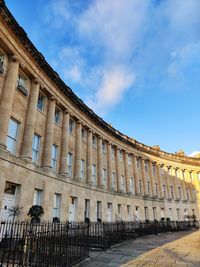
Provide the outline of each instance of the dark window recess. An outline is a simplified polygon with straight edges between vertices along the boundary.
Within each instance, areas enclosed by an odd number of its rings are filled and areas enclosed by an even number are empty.
[[[22,84],[19,80],[17,84],[17,88],[24,96],[28,96],[28,91],[23,84]]]
[[[0,61],[0,74],[3,74],[5,70],[4,71],[3,61]]]

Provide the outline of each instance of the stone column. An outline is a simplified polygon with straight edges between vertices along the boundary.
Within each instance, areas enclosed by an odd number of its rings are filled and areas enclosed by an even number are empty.
[[[24,133],[22,145],[21,157],[31,160],[32,160],[32,145],[34,132],[35,126],[36,117],[37,105],[38,98],[40,85],[38,79],[34,79],[32,82],[32,83],[29,100],[28,108],[27,112],[26,121],[24,129]]]
[[[136,155],[133,155],[133,165],[134,179],[135,185],[134,183],[135,187],[135,195],[139,195],[139,184],[138,173],[137,162]]]
[[[158,182],[158,191],[159,197],[160,199],[164,199],[163,188],[163,183],[161,175],[160,164],[156,163],[156,170]]]
[[[51,158],[53,141],[54,123],[55,108],[56,104],[56,100],[54,96],[50,98],[49,97],[48,106],[48,112],[46,122],[45,140],[44,144],[43,159],[43,167],[51,168]]]
[[[116,149],[116,167],[117,175],[116,173],[117,179],[117,184],[118,192],[123,192],[122,188],[121,179],[121,173],[120,158],[120,151],[118,147]]]
[[[87,183],[92,185],[93,184],[92,177],[92,131],[90,128],[88,131],[87,146]]]
[[[149,162],[149,170],[150,176],[151,190],[152,197],[155,198],[156,197],[155,186],[155,179],[153,171],[153,164],[150,160]]]
[[[67,166],[68,148],[68,136],[69,118],[69,113],[67,109],[65,109],[63,113],[62,133],[61,140],[61,151],[60,172],[62,175],[66,175],[67,173]]]
[[[108,142],[107,149],[107,158],[108,174],[108,184],[109,190],[112,190],[113,192],[114,188],[112,177],[112,155],[111,144],[112,143]]]
[[[164,166],[164,172],[165,180],[167,195],[167,199],[171,199],[170,183],[169,170],[168,166]]]
[[[0,110],[0,147],[6,148],[7,135],[9,122],[10,117],[12,110],[12,106],[15,92],[19,69],[19,59],[17,56],[13,56],[10,58],[10,62],[9,64],[6,78],[4,86],[1,97]]]
[[[97,157],[98,173],[98,186],[100,187],[104,187],[103,174],[103,169],[102,154],[102,138],[99,136],[98,135],[97,142]]]
[[[128,152],[125,151],[124,155],[125,167],[125,175],[126,191],[127,193],[131,193],[130,188],[130,178],[129,171],[128,156]]]
[[[142,174],[143,187],[144,191],[144,196],[147,196],[148,195],[147,184],[147,180],[145,168],[145,159],[143,158],[141,158],[141,162]]]
[[[82,139],[81,141],[82,133],[82,126],[80,121],[77,121],[76,124],[76,133],[75,150],[75,177],[73,177],[77,180],[80,180],[80,171],[81,155],[81,147]]]

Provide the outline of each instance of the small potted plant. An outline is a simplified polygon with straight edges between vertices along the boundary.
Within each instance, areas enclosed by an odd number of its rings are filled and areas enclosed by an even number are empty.
[[[43,207],[39,205],[33,205],[29,210],[28,214],[31,218],[31,223],[40,223],[40,218],[44,213]]]

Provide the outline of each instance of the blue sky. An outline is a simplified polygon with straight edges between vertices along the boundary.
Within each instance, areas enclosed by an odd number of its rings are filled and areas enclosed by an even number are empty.
[[[30,1],[20,0],[16,1],[6,0],[7,5],[19,23],[25,30],[32,41],[62,78],[84,102],[100,116],[120,131],[148,145],[160,145],[161,149],[172,152],[182,149],[188,154],[196,150],[200,150],[200,53],[200,0],[194,0],[80,0],[38,0]]]

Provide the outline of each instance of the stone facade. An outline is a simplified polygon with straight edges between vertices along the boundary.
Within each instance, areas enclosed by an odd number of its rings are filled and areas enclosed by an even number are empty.
[[[172,154],[161,151],[158,146],[154,147],[147,146],[119,132],[96,115],[68,88],[36,49],[5,6],[4,1],[0,1],[0,57],[2,64],[0,64],[0,110],[0,194],[1,218],[5,219],[5,215],[11,202],[23,208],[23,212],[18,219],[27,219],[27,211],[34,203],[41,204],[44,208],[45,213],[43,219],[50,220],[54,217],[58,217],[62,220],[82,220],[86,217],[95,222],[99,218],[106,221],[119,219],[128,220],[160,219],[162,217],[169,217],[174,220],[183,220],[187,214],[199,216],[200,194],[199,189],[200,175],[200,159],[188,157],[180,153]]]

